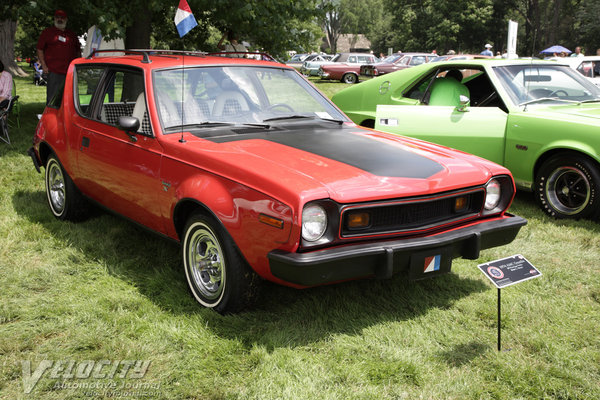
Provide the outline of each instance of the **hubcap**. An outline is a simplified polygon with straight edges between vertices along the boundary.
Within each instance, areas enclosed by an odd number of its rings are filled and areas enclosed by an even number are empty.
[[[546,193],[548,200],[553,207],[562,214],[573,215],[582,211],[587,205],[591,195],[590,182],[583,172],[578,169],[571,167],[559,167],[550,174],[546,189]]]
[[[216,299],[222,294],[225,277],[225,272],[223,254],[217,238],[211,230],[206,225],[202,224],[202,227],[194,232],[190,238],[188,251],[189,269],[190,273],[195,285],[205,298],[212,300]]]
[[[52,207],[56,213],[60,213],[63,211],[65,204],[65,188],[64,177],[62,171],[60,167],[57,163],[53,162],[50,166],[50,170],[48,172],[48,189],[49,199],[51,203]]]

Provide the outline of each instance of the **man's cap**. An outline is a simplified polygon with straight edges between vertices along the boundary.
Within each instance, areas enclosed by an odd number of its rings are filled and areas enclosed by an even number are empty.
[[[56,10],[54,14],[55,17],[58,17],[67,18],[67,15],[65,11],[61,10]]]
[[[484,47],[487,48],[492,48],[493,46],[492,45],[488,43],[487,45],[486,43]]]

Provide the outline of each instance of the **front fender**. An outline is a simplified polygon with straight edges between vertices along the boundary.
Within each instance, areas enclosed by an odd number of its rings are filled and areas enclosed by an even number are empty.
[[[171,209],[172,220],[180,238],[187,219],[192,211],[202,210],[213,215],[223,226],[231,237],[242,254],[259,275],[270,278],[270,272],[267,261],[267,254],[275,248],[293,249],[293,244],[289,244],[292,229],[293,217],[292,208],[260,192],[240,184],[212,175],[197,174],[186,179],[177,187],[175,193],[176,200]],[[265,223],[265,216],[281,221],[281,227]]]

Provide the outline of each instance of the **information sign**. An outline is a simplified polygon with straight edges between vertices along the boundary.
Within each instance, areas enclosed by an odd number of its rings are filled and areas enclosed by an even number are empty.
[[[515,255],[513,256],[478,265],[480,269],[498,289],[502,288],[527,280],[539,277],[542,275],[540,271],[535,268],[532,264],[521,255]]]

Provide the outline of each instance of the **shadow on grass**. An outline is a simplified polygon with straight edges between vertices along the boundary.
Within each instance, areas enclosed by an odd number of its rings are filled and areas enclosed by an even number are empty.
[[[180,264],[179,246],[117,217],[103,213],[77,224],[57,221],[48,211],[44,191],[18,191],[13,197],[13,204],[18,213],[32,222],[43,226],[53,237],[69,246],[80,250],[86,259],[97,260],[107,266],[110,274],[131,283],[146,297],[163,310],[176,316],[180,315],[201,320],[216,335],[241,341],[247,348],[262,346],[270,350],[282,347],[296,347],[327,339],[334,334],[354,335],[376,324],[414,319],[434,308],[449,308],[456,301],[473,293],[489,290],[488,286],[478,280],[461,278],[453,273],[430,280],[410,282],[402,274],[387,280],[362,280],[302,290],[293,289],[266,283],[257,305],[253,310],[241,314],[224,316],[198,306],[189,293]]]

